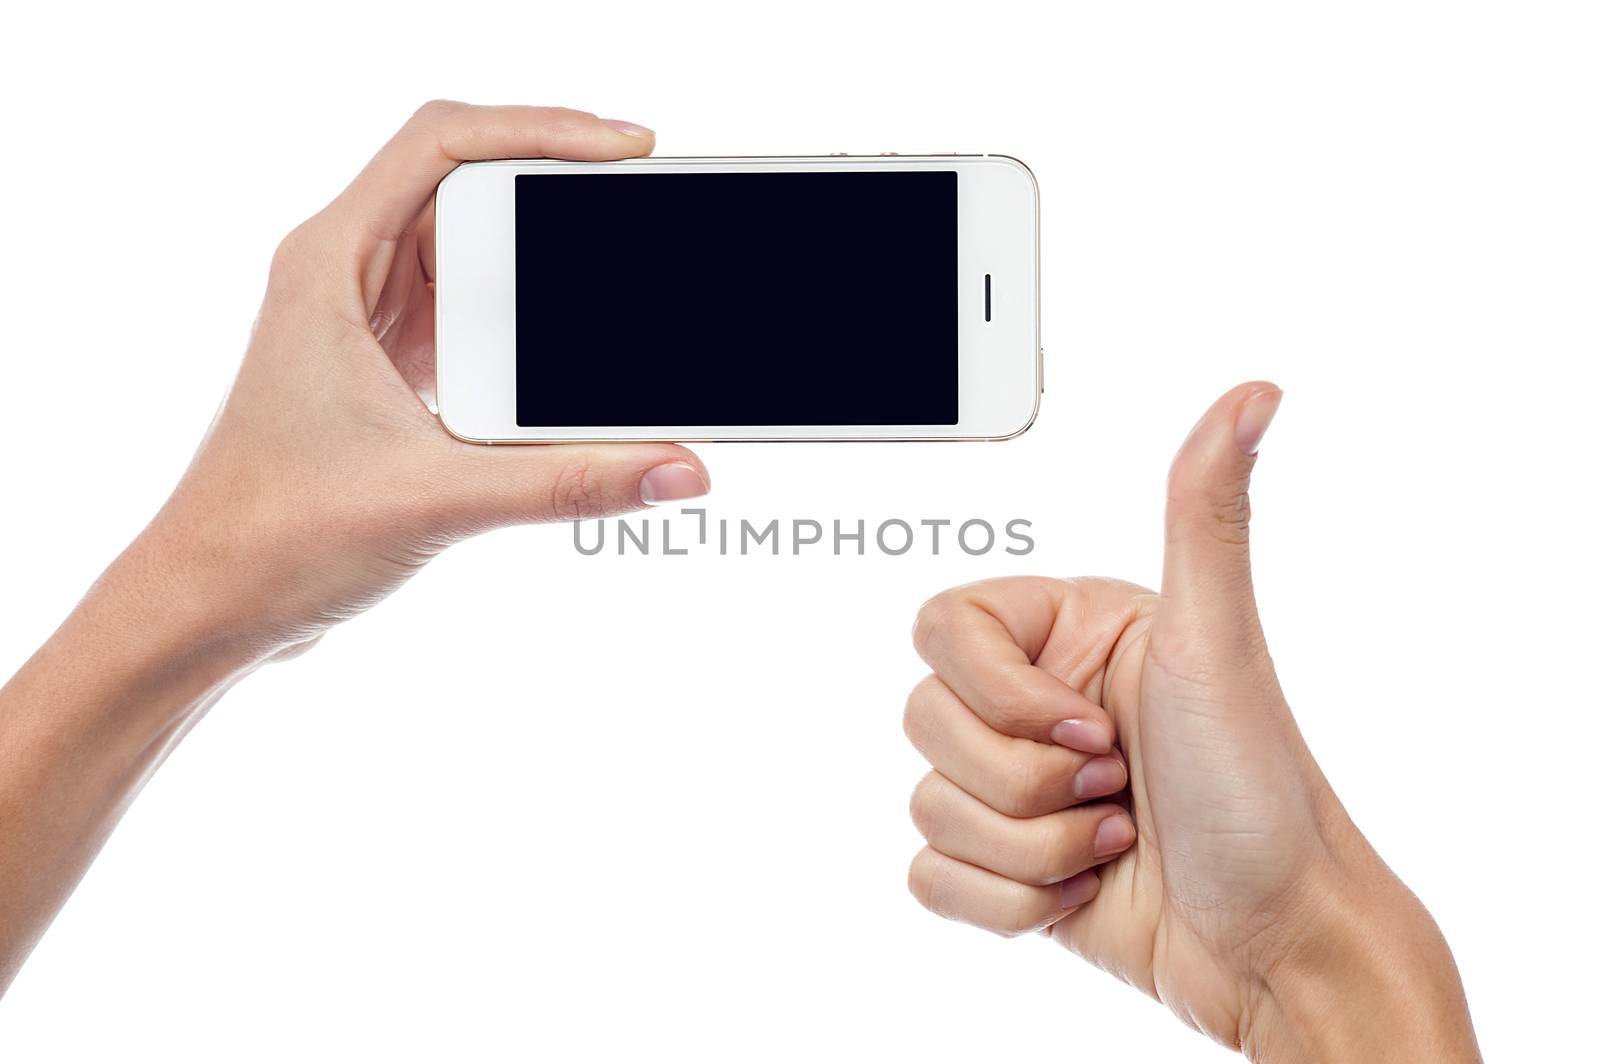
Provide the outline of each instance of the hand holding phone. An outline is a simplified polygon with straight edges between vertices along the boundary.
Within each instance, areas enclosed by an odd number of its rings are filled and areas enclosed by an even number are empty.
[[[7,810],[0,838],[0,993],[4,989],[144,781],[212,703],[251,668],[309,647],[328,627],[376,603],[445,546],[481,530],[509,523],[599,516],[705,492],[707,476],[693,453],[669,444],[564,445],[524,448],[480,448],[450,437],[420,398],[433,384],[432,197],[438,181],[462,160],[546,152],[595,161],[648,152],[649,131],[567,110],[435,103],[422,108],[331,205],[287,236],[274,258],[268,289],[236,381],[178,487],[150,525],[93,586],[66,621],[0,693],[0,808]]]
[[[639,127],[562,109],[433,103],[420,109],[332,204],[288,235],[275,255],[265,299],[238,377],[194,462],[142,541],[159,541],[164,558],[188,560],[181,579],[207,585],[208,608],[248,602],[250,618],[228,625],[256,651],[307,638],[378,600],[451,541],[503,524],[600,516],[704,493],[709,479],[697,456],[672,444],[568,445],[516,449],[476,447],[449,436],[421,399],[434,389],[433,195],[438,182],[464,159],[544,151],[580,159],[607,160],[649,151],[653,136]]]

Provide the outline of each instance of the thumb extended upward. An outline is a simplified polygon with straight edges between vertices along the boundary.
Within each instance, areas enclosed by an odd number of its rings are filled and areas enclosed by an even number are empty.
[[[1236,661],[1265,647],[1254,597],[1248,545],[1250,512],[1248,489],[1258,447],[1281,401],[1282,391],[1269,382],[1252,382],[1238,386],[1217,400],[1198,422],[1176,455],[1169,475],[1162,596],[1184,630],[1224,661]]]

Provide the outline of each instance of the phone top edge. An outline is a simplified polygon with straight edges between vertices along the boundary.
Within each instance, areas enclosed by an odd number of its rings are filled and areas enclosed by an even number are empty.
[[[857,162],[868,161],[885,164],[904,163],[934,163],[952,160],[991,160],[1012,164],[1033,177],[1031,169],[1017,157],[1001,153],[961,153],[948,152],[917,154],[887,153],[784,155],[715,156],[693,155],[676,156],[656,155],[613,160],[576,160],[545,158],[514,158],[470,161],[461,163],[452,172],[473,168],[508,166],[536,166],[542,168],[593,167],[627,167],[648,166],[655,163],[683,164],[688,163],[787,162]]]

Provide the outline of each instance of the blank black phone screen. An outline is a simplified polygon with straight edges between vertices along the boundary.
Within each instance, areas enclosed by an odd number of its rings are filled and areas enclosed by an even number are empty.
[[[638,426],[956,424],[958,420],[957,184],[955,171],[845,171],[819,172],[519,174],[515,177],[517,423],[523,427]]]

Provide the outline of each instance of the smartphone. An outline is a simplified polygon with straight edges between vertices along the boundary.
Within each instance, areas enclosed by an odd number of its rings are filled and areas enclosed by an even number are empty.
[[[1035,418],[1043,382],[1038,315],[1038,185],[1022,162],[1000,155],[888,155],[762,158],[653,158],[601,163],[511,159],[460,165],[437,190],[435,280],[437,400],[448,431],[468,442],[1004,439],[1022,433]]]

